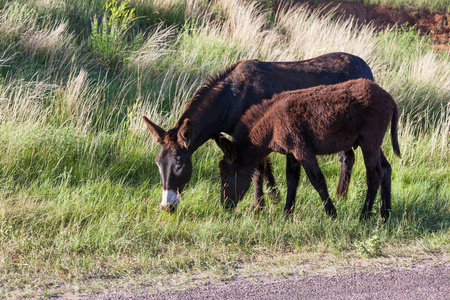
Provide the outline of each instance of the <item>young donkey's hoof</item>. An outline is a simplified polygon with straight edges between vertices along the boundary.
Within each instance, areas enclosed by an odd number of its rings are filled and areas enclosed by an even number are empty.
[[[265,206],[263,205],[252,205],[251,210],[252,208],[252,211],[256,213],[259,212],[263,211],[265,208]]]
[[[380,216],[383,221],[383,222],[387,222],[389,218],[390,214],[391,211],[389,210],[383,210],[380,212]]]
[[[324,203],[324,207],[327,215],[328,216],[332,218],[336,218],[337,216],[337,211],[331,200],[331,199],[327,198],[329,199]]]
[[[284,211],[285,218],[287,218],[292,215],[294,211],[294,207],[286,208],[285,206]]]
[[[265,207],[265,205],[264,201],[260,201],[260,202],[253,203],[251,209],[252,207],[252,211],[257,212],[262,211]]]
[[[337,212],[335,207],[333,205],[333,207],[327,210],[326,211],[327,216],[328,216],[334,219],[335,218],[337,217]]]
[[[264,195],[260,197],[256,198],[253,200],[252,207],[252,211],[260,211],[264,209],[265,207]]]

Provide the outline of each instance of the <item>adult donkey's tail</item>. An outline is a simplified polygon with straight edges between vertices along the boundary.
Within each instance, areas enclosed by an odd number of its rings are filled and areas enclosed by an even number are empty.
[[[395,105],[394,111],[391,122],[391,141],[393,148],[394,153],[399,157],[401,157],[400,149],[399,147],[397,130],[398,126],[399,117],[399,113],[397,105]]]

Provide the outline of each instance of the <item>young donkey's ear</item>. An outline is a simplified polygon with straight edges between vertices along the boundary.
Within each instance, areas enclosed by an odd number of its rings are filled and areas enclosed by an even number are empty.
[[[152,135],[153,141],[162,145],[163,144],[164,136],[166,132],[166,131],[159,126],[152,122],[145,116],[143,116],[143,119],[146,124]]]
[[[215,137],[215,141],[218,146],[223,152],[226,160],[231,161],[234,159],[234,149],[231,141],[221,134],[217,137]]]
[[[193,127],[191,121],[187,118],[186,118],[181,126],[178,131],[178,143],[182,146],[187,149],[190,144],[193,133]]]

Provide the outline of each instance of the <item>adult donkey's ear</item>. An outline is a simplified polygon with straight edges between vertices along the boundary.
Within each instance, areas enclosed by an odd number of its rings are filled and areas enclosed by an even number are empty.
[[[232,162],[234,158],[234,148],[231,141],[221,134],[220,135],[214,138],[216,143],[220,149],[221,149],[224,154],[225,158],[228,162]]]
[[[183,122],[181,126],[178,131],[178,143],[182,146],[187,149],[190,144],[193,133],[193,127],[191,122],[187,117]]]
[[[164,136],[166,133],[166,131],[159,126],[152,122],[145,116],[143,116],[143,119],[146,124],[152,135],[153,141],[162,145],[163,144]]]

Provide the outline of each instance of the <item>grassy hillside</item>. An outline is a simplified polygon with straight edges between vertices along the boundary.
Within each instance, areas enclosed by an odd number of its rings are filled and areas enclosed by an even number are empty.
[[[357,27],[351,21],[283,5],[275,11],[248,1],[164,0],[117,2],[104,0],[86,1],[16,1],[0,1],[0,205],[0,296],[25,295],[43,295],[100,284],[101,278],[109,284],[140,279],[147,283],[171,274],[209,271],[220,276],[231,276],[237,263],[258,261],[267,264],[282,264],[283,257],[302,253],[309,257],[323,252],[341,258],[355,257],[404,256],[415,254],[448,253],[450,241],[450,143],[450,60],[447,54],[432,52],[427,39],[421,39],[409,28],[393,29],[378,33],[370,26]],[[296,210],[291,220],[283,219],[283,203],[269,203],[265,211],[254,215],[250,210],[251,192],[234,212],[226,212],[220,207],[218,161],[222,154],[211,141],[200,148],[193,157],[194,173],[176,214],[159,211],[161,188],[157,166],[153,163],[159,147],[153,144],[141,117],[145,115],[167,129],[173,125],[191,96],[209,75],[242,58],[279,61],[305,59],[333,51],[345,51],[362,57],[371,67],[377,82],[394,96],[401,110],[399,137],[403,158],[393,156],[388,136],[383,148],[393,168],[393,214],[387,225],[376,220],[359,224],[358,217],[366,190],[364,164],[359,150],[348,199],[336,199],[335,192],[339,170],[337,156],[321,157],[320,163],[338,210],[338,218],[332,221],[325,216],[319,196],[303,174],[299,187]],[[284,157],[273,154],[277,182],[285,197]]]

